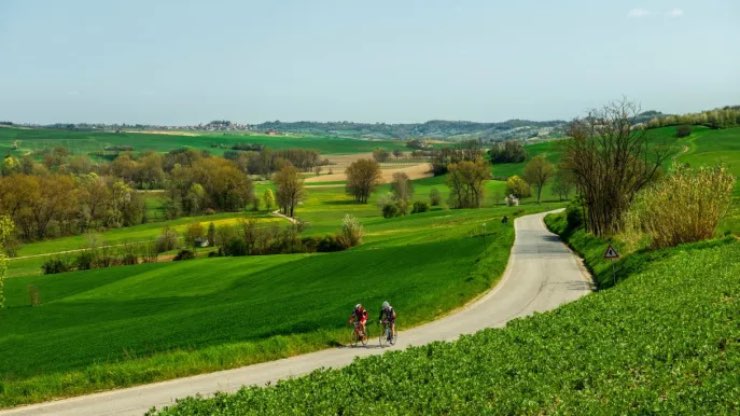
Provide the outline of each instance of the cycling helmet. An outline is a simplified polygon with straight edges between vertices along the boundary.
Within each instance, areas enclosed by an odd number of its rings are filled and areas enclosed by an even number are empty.
[[[355,309],[360,309],[362,308],[362,304],[357,304],[356,306],[355,304]]]
[[[384,309],[388,309],[390,306],[389,302],[388,301],[384,301],[382,305],[383,310]]]

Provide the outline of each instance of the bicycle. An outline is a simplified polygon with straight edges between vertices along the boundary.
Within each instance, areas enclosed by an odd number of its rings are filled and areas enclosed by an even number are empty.
[[[379,336],[379,344],[382,348],[388,345],[395,345],[397,338],[397,327],[395,331],[392,331],[391,323],[385,320],[381,323],[382,327],[382,330]]]
[[[359,321],[355,321],[352,326],[353,326],[351,330],[350,337],[350,346],[355,347],[361,342],[363,346],[366,346],[368,341],[367,326],[369,322],[366,322],[365,331],[363,334],[359,329],[360,325]]]

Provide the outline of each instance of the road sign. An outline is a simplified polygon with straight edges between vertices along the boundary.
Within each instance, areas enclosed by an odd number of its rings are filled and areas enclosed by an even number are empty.
[[[604,254],[604,258],[609,259],[616,259],[620,257],[620,256],[614,248],[610,245],[609,245],[606,250]]]

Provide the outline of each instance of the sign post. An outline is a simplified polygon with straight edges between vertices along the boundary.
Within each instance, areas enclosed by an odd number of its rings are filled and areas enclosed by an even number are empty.
[[[619,253],[615,250],[613,246],[610,244],[607,248],[605,252],[603,257],[606,259],[610,259],[612,263],[613,279],[613,286],[616,285],[615,261],[616,260],[620,257]]]

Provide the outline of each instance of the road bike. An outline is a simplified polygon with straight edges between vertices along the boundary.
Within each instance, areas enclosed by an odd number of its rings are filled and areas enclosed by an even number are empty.
[[[390,322],[384,320],[381,324],[382,329],[379,338],[379,344],[381,347],[385,347],[389,345],[395,345],[397,338],[397,328],[393,332]]]
[[[368,341],[367,326],[368,322],[366,322],[365,328],[364,332],[360,330],[360,321],[355,321],[352,326],[350,337],[350,345],[355,348],[360,342],[364,346],[366,346]]]

